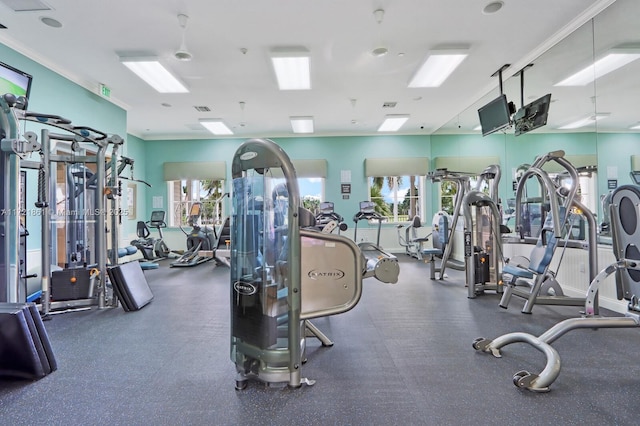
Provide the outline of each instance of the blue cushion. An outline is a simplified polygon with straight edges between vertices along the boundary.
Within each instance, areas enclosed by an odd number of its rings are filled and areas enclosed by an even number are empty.
[[[533,272],[526,269],[521,268],[517,266],[513,265],[506,264],[503,269],[503,273],[506,273],[517,277],[528,278],[533,278]]]
[[[157,263],[153,262],[140,262],[140,265],[142,269],[143,270],[158,269],[159,267],[159,265]]]
[[[436,255],[441,254],[444,252],[441,250],[436,248],[433,248],[429,249],[424,249],[422,250],[422,254],[427,255]]]

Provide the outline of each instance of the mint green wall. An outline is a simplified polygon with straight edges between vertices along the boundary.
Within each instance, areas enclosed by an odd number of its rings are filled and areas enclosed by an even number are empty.
[[[146,200],[147,186],[142,183],[123,180],[123,191],[125,191],[127,185],[134,185],[136,188],[136,198],[135,203],[136,209],[136,213],[135,217],[127,218],[123,218],[123,231],[124,235],[131,235],[136,233],[136,223],[140,220],[148,220]],[[135,136],[128,134],[126,137],[124,155],[134,160],[133,179],[147,180],[145,175],[146,165],[145,142],[141,139]],[[126,168],[122,175],[126,177],[131,177],[130,172],[130,168]],[[128,200],[123,200],[122,209],[126,208]]]
[[[318,137],[296,138],[275,138],[274,142],[278,143],[292,159],[327,159],[328,163],[327,178],[325,184],[325,199],[334,202],[336,211],[348,219],[358,211],[358,202],[368,198],[367,181],[364,175],[364,158],[407,157],[431,157],[429,136],[372,136],[370,137]],[[146,168],[145,172],[146,178],[154,187],[147,190],[147,217],[151,213],[153,196],[162,196],[165,209],[167,204],[167,189],[162,175],[164,162],[199,161],[227,161],[227,176],[226,191],[230,190],[231,163],[236,150],[246,139],[218,139],[214,140],[175,140],[145,141]],[[350,170],[352,179],[352,192],[349,200],[343,200],[340,191],[341,170]]]
[[[279,138],[274,139],[292,159],[308,159],[325,158],[328,162],[328,174],[325,187],[325,199],[334,201],[337,211],[347,218],[358,210],[358,202],[367,198],[367,183],[364,174],[364,158],[372,158],[424,156],[431,158],[431,169],[435,157],[449,157],[498,156],[503,173],[500,188],[501,198],[512,198],[514,194],[512,189],[513,171],[520,165],[533,162],[537,156],[556,150],[564,150],[567,155],[598,154],[598,189],[600,194],[607,192],[607,166],[617,165],[619,184],[630,183],[628,177],[630,166],[629,155],[640,151],[640,134],[599,134],[590,133],[532,133],[516,137],[512,134],[474,135],[392,136]],[[178,140],[146,141],[142,143],[146,160],[145,177],[154,186],[146,191],[146,217],[150,216],[152,196],[162,196],[166,208],[166,186],[162,176],[162,163],[169,161],[227,161],[227,190],[229,190],[230,166],[235,150],[245,139],[231,139],[211,140]],[[431,217],[438,209],[438,194],[434,186],[427,182],[426,217]],[[340,191],[341,170],[350,170],[352,177],[352,193],[349,200],[343,200]]]
[[[88,126],[110,134],[117,134],[124,138],[126,134],[126,111],[110,102],[74,83],[58,74],[0,43],[0,61],[33,75],[33,79],[28,110],[61,116],[71,120],[74,125]],[[27,214],[27,226],[31,236],[27,240],[28,250],[40,249],[41,222],[40,217],[34,210],[34,204],[36,200],[37,182],[37,172],[29,170],[27,176]],[[40,140],[40,130],[44,127],[28,121],[23,129],[34,131]],[[39,156],[35,155],[32,160],[39,161]],[[126,153],[127,147],[122,150]],[[51,131],[57,131],[50,127]]]
[[[617,172],[616,176],[611,179],[617,179],[619,186],[633,183],[629,175],[631,168],[630,156],[640,154],[640,133],[598,133],[597,138],[598,170],[598,194],[605,194],[610,190],[607,188],[608,172],[609,168],[614,167]]]

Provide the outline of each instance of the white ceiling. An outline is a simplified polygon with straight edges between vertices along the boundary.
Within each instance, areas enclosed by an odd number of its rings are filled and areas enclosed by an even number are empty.
[[[43,0],[52,10],[16,12],[6,5],[10,0],[0,0],[0,23],[8,28],[0,30],[0,41],[97,93],[99,82],[110,87],[112,100],[128,110],[128,132],[145,139],[210,138],[210,134],[197,123],[200,118],[222,118],[240,138],[291,136],[289,116],[314,116],[316,135],[373,135],[386,114],[410,114],[410,118],[400,134],[428,134],[451,131],[465,109],[473,126],[478,125],[475,110],[486,99],[497,96],[498,79],[490,76],[504,64],[513,64],[504,74],[508,78],[595,15],[615,0],[504,0],[504,7],[495,14],[485,15],[482,8],[492,0],[215,0]],[[304,46],[311,52],[312,90],[279,92],[267,54],[271,47]],[[117,52],[144,52],[154,53],[191,88],[189,94],[159,94],[120,64]],[[431,48],[468,44],[471,54],[440,88],[410,89],[406,85]],[[548,78],[533,70],[552,70],[565,75],[586,59],[569,54],[554,54],[550,66],[536,65],[524,74],[533,76],[527,92],[538,96],[547,93]],[[183,63],[172,57],[182,41],[177,15],[181,12],[189,16],[185,42],[194,59]],[[62,22],[62,28],[51,28],[39,21],[44,15]],[[390,51],[384,57],[375,57],[369,52],[382,45]],[[383,22],[378,25],[372,12],[380,8],[385,10]],[[208,106],[212,112],[200,113],[193,106]],[[508,98],[519,105],[519,90]],[[397,102],[396,108],[383,108],[383,102]],[[560,118],[553,105],[549,120]],[[511,78],[509,88],[518,87]],[[631,4],[637,0],[617,0]],[[588,43],[586,52],[594,50]]]

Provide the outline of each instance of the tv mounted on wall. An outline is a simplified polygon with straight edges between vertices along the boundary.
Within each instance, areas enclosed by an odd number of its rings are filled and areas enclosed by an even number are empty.
[[[8,93],[14,94],[16,97],[23,96],[28,99],[30,94],[32,76],[9,65],[0,62],[0,95]]]
[[[517,111],[514,117],[515,127],[515,137],[543,126],[546,125],[548,116],[549,107],[551,99],[551,94],[548,94],[540,98],[523,107]]]
[[[497,131],[504,129],[510,126],[511,122],[510,117],[510,110],[506,95],[503,94],[482,107],[478,111],[479,119],[482,130],[482,135],[486,136]]]

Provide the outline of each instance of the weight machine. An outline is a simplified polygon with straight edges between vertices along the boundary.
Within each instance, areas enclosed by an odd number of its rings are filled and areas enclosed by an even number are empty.
[[[589,260],[589,278],[592,282],[598,273],[597,242],[597,225],[593,213],[576,198],[578,187],[578,174],[576,168],[564,158],[565,152],[560,150],[551,152],[538,157],[531,167],[524,172],[518,183],[516,194],[516,231],[521,227],[522,197],[527,180],[531,177],[536,177],[542,188],[544,204],[549,210],[535,245],[531,252],[528,265],[507,263],[502,271],[512,277],[505,287],[499,306],[507,309],[512,295],[527,299],[521,312],[530,314],[535,304],[582,306],[586,300],[582,297],[570,297],[564,295],[561,287],[556,280],[556,274],[550,270],[550,265],[559,244],[564,244],[563,251],[569,246],[569,237],[572,225],[572,209],[576,208],[581,211],[587,221],[589,232],[587,249]],[[543,165],[552,161],[560,165],[570,177],[571,185],[567,188],[552,181],[547,172],[542,169]],[[596,298],[596,314],[598,310]],[[561,256],[559,266],[562,260]]]
[[[47,315],[52,309],[85,307],[96,305],[100,308],[117,305],[117,299],[107,290],[107,264],[117,265],[118,223],[121,217],[119,198],[121,194],[120,174],[128,164],[132,166],[132,160],[119,161],[118,150],[124,142],[120,136],[107,134],[89,127],[73,125],[71,121],[60,116],[29,111],[23,111],[18,118],[65,131],[67,133],[51,133],[48,128],[41,129],[40,161],[23,160],[19,165],[24,168],[38,170],[38,199],[35,206],[40,209],[42,229],[41,258],[42,290],[41,298],[43,314]],[[51,223],[61,215],[64,219],[64,223],[72,228],[66,233],[67,251],[63,271],[52,272],[52,257],[57,251],[57,245],[51,243],[58,233]],[[63,198],[64,204],[61,210],[57,209],[59,195],[56,190],[57,169],[51,165],[58,163],[66,164],[67,188],[68,197]],[[70,149],[69,153],[52,153],[53,141],[65,143]],[[107,250],[108,246],[106,224],[108,218],[111,224],[111,250]],[[95,155],[87,155],[83,143],[96,150]],[[54,301],[51,297],[53,292],[54,274],[58,291]],[[90,172],[84,164],[95,164],[95,172]],[[91,234],[96,236],[91,244],[85,243]],[[111,161],[107,161],[107,152],[110,148]],[[38,139],[31,131],[33,140]]]
[[[501,175],[500,165],[489,165],[480,175],[475,189],[468,192],[464,195],[462,202],[464,221],[464,243],[466,282],[469,298],[473,298],[487,290],[492,290],[502,294],[503,287],[501,267],[502,259],[502,234],[510,232],[508,228],[502,224],[502,217],[498,192]],[[485,182],[490,183],[488,195],[481,190]]]
[[[584,299],[584,316],[565,320],[555,325],[539,336],[534,336],[528,333],[520,332],[509,333],[493,339],[478,338],[473,341],[473,348],[478,351],[491,354],[498,358],[502,356],[501,350],[504,346],[518,342],[527,343],[545,355],[546,361],[544,369],[538,374],[523,370],[516,372],[513,377],[514,386],[536,392],[548,392],[551,385],[560,374],[561,364],[559,353],[551,344],[568,332],[577,329],[620,328],[635,328],[640,326],[640,252],[636,244],[640,236],[640,229],[637,225],[640,219],[637,207],[640,203],[640,187],[625,184],[613,191],[609,208],[610,212],[613,250],[616,261],[597,274],[591,281]],[[609,275],[615,275],[615,280],[618,299],[627,301],[627,311],[623,317],[602,317],[598,315],[597,297],[599,288]]]
[[[456,192],[453,210],[453,215],[449,224],[448,229],[449,234],[446,239],[447,243],[444,248],[441,265],[438,271],[439,275],[438,279],[442,280],[445,274],[446,268],[450,267],[457,270],[465,270],[465,264],[451,259],[451,255],[454,247],[454,236],[459,217],[462,211],[462,204],[464,196],[471,189],[470,184],[470,178],[469,174],[460,172],[453,172],[443,168],[428,173],[427,177],[434,183],[444,182],[448,181],[454,183],[456,187]]]
[[[275,143],[266,139],[252,139],[243,143],[235,153],[232,164],[233,179],[230,276],[231,298],[231,357],[236,369],[236,390],[244,389],[251,378],[273,385],[283,383],[295,389],[303,384],[311,385],[315,382],[302,376],[307,337],[317,337],[325,347],[333,343],[310,321],[314,318],[343,313],[353,308],[360,299],[362,291],[362,279],[366,272],[364,257],[357,245],[349,237],[317,231],[314,215],[300,205],[299,190],[295,171],[287,154]],[[286,184],[278,184],[270,173],[273,168],[282,170]]]
[[[24,96],[17,97],[12,94],[5,94],[0,97],[0,184],[3,189],[0,198],[0,302],[9,302],[16,303],[25,301],[26,277],[26,261],[25,254],[20,249],[22,240],[20,218],[20,160],[29,154],[40,149],[36,135],[32,132],[21,134],[18,118],[19,114],[27,107],[27,100]]]

